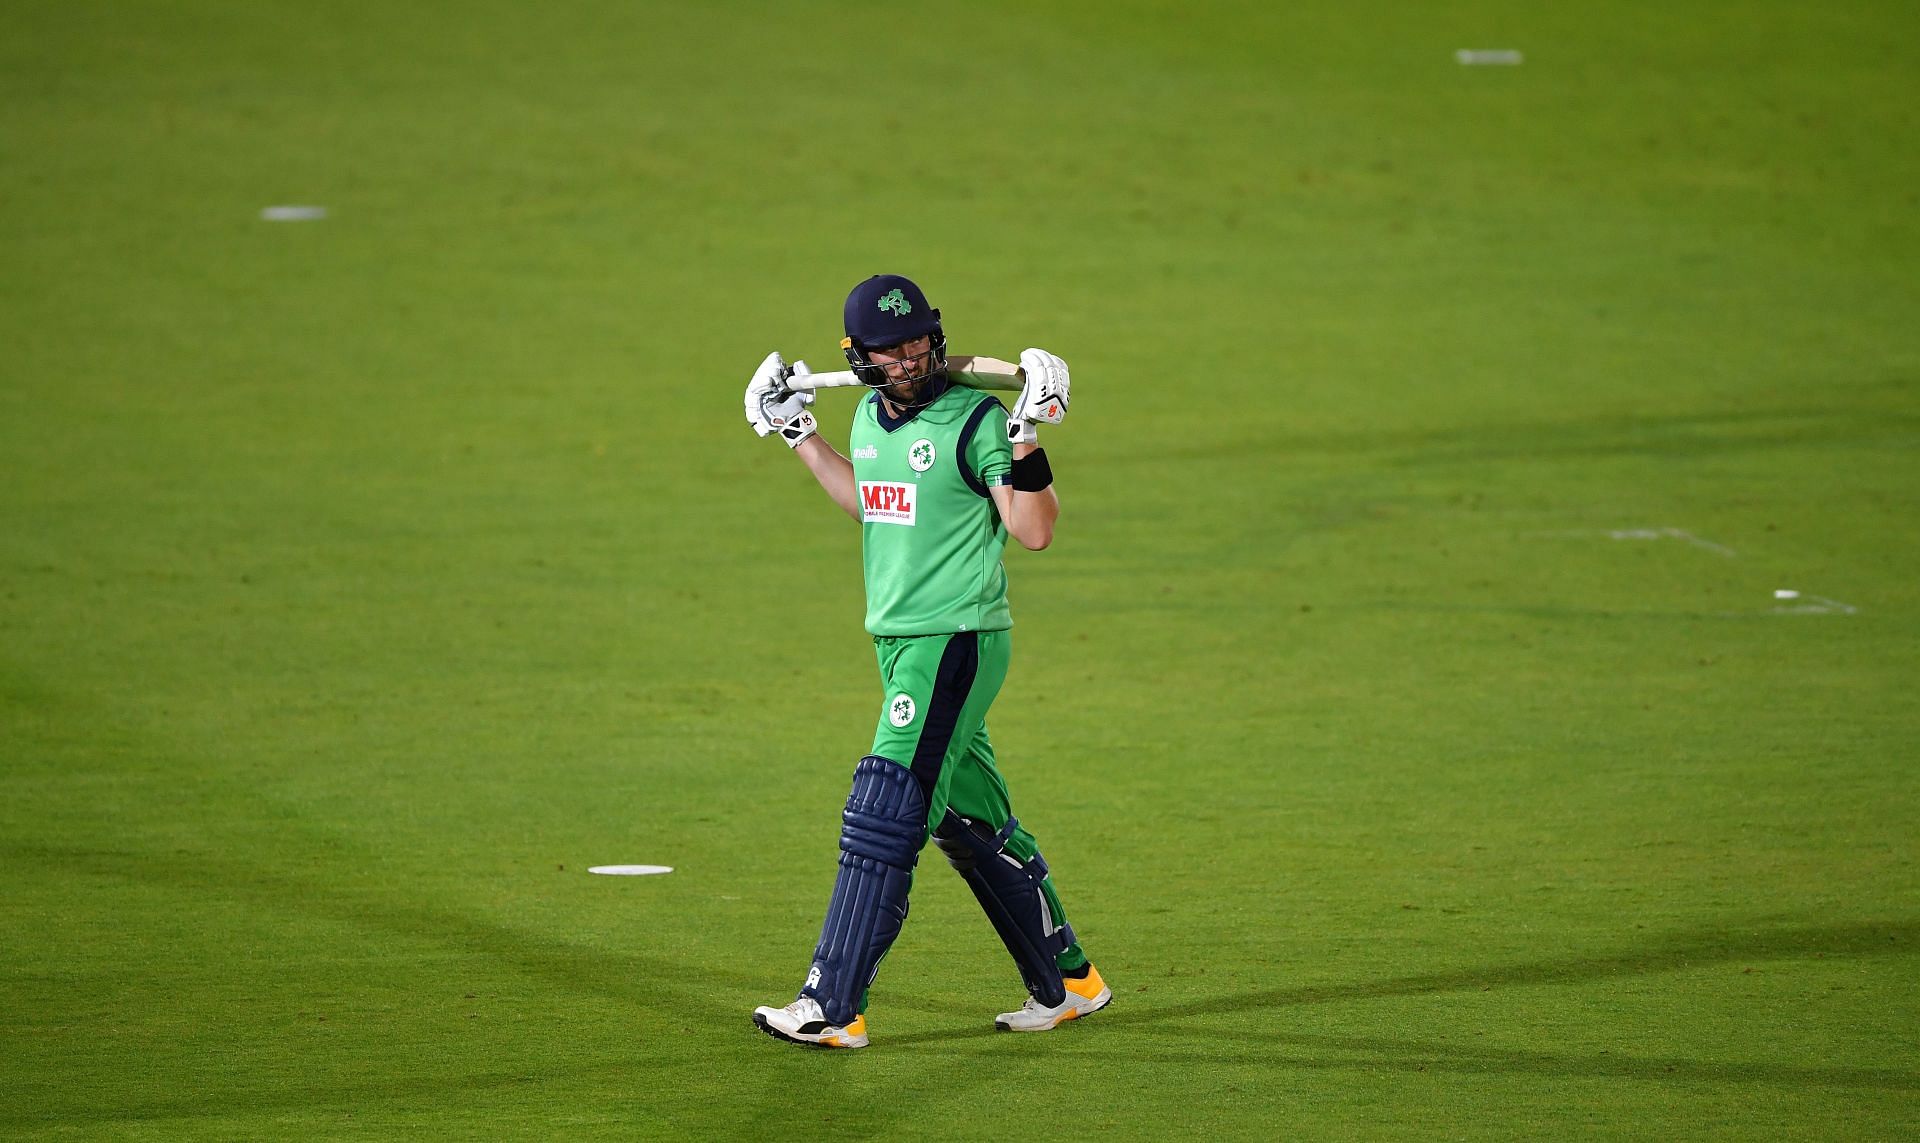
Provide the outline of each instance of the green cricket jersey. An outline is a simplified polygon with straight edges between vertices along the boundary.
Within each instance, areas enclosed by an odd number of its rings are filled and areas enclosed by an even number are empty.
[[[931,635],[1010,628],[1003,557],[1007,533],[987,489],[1009,483],[1012,455],[1005,429],[1007,413],[997,398],[954,384],[927,406],[903,419],[890,418],[874,393],[857,406],[850,433],[850,454],[861,503],[868,631],[875,636]]]

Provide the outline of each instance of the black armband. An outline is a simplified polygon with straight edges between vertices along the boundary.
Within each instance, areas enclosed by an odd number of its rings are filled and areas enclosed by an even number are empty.
[[[1053,476],[1043,448],[1037,448],[1026,456],[1013,459],[1011,470],[1011,485],[1015,491],[1038,492],[1047,489],[1053,483]]]

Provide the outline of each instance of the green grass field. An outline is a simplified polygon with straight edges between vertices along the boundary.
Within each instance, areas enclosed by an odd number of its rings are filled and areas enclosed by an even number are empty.
[[[1920,1133],[1920,151],[1920,22],[1903,3],[1161,5],[1133,0],[1038,5],[27,3],[0,18],[0,1135],[18,1139],[607,1138],[665,1137],[1912,1138]],[[1018,652],[992,723],[1009,781],[1117,1003],[1045,1037],[993,1032],[1019,981],[964,887],[929,850],[910,921],[874,991],[868,1052],[802,1053],[754,1032],[747,1014],[799,985],[830,885],[839,806],[880,704],[861,616],[857,536],[784,449],[741,424],[739,390],[770,348],[833,368],[844,291],[880,270],[914,275],[943,309],[956,351],[1008,356],[1037,343],[1074,363],[1074,416],[1046,436],[1066,510],[1052,550],[1009,553]],[[1522,49],[1521,67],[1461,67],[1457,48]],[[666,878],[589,877],[615,861],[675,865]],[[821,396],[829,437],[843,436],[852,395]],[[275,204],[324,205],[322,221],[263,222]]]

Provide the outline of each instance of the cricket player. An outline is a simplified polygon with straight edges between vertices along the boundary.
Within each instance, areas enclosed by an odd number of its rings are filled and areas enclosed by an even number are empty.
[[[833,1049],[865,1047],[867,990],[903,923],[918,855],[930,837],[967,882],[1017,965],[1029,995],[1020,1009],[995,1017],[1003,1031],[1045,1031],[1108,1005],[1111,993],[1075,938],[1034,838],[1014,816],[984,720],[1010,665],[1010,620],[1002,555],[1008,536],[1035,551],[1049,545],[1060,506],[1035,426],[1061,422],[1070,399],[1066,362],[1038,348],[1020,355],[1026,382],[1011,415],[997,398],[951,382],[946,371],[946,341],[939,314],[912,280],[881,274],[856,285],[845,303],[843,349],[857,376],[872,390],[856,407],[847,457],[818,436],[811,391],[789,385],[807,374],[806,366],[770,353],[745,389],[744,416],[759,436],[778,435],[798,456],[834,503],[862,526],[867,630],[873,637],[884,694],[871,750],[858,761],[843,816],[838,872],[812,963],[794,1003],[755,1009],[753,1023],[776,1039]]]

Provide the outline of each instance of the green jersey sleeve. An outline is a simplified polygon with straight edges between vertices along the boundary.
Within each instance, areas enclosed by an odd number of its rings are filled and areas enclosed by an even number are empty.
[[[1012,459],[1011,445],[1007,438],[1006,426],[1009,416],[1003,405],[996,399],[968,443],[967,460],[969,469],[986,488],[1009,484]]]

